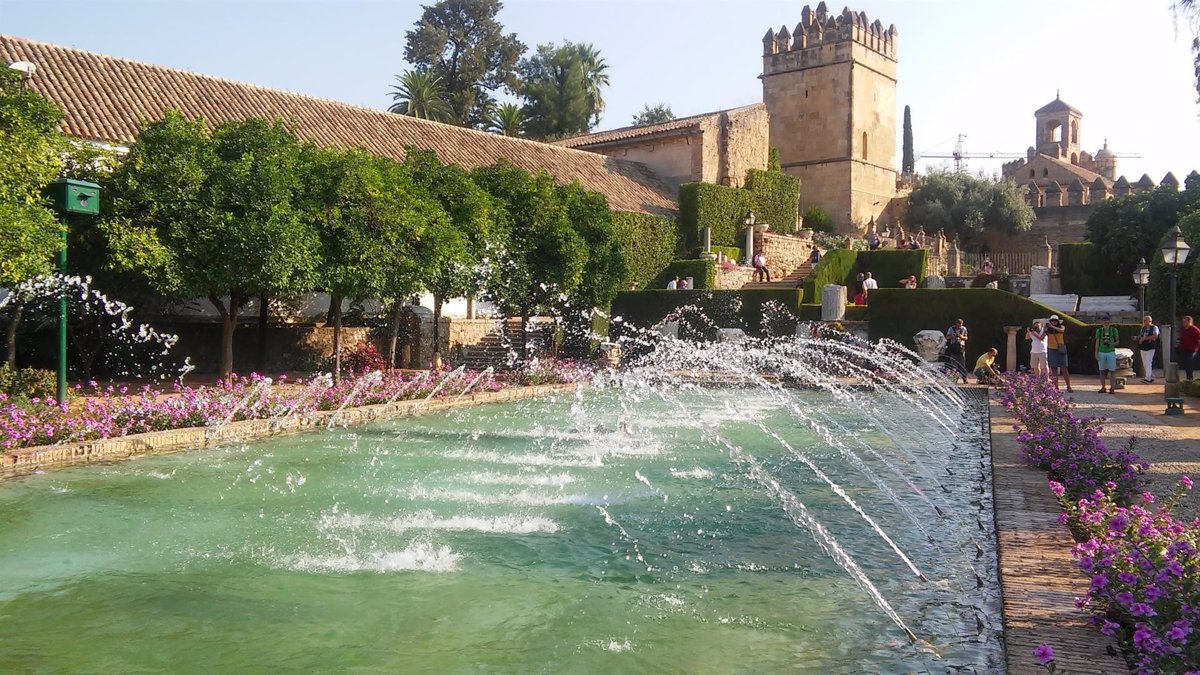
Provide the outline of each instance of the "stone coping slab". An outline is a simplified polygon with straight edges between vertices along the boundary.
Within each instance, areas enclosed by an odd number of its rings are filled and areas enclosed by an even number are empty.
[[[527,399],[573,391],[578,384],[557,384],[508,388],[495,392],[481,392],[457,398],[400,401],[389,404],[378,404],[346,409],[340,412],[322,411],[287,418],[243,420],[216,427],[195,427],[158,431],[113,438],[25,448],[0,454],[0,481],[37,472],[93,463],[118,461],[144,455],[161,454],[208,447],[235,441],[241,442],[322,429],[332,421],[341,426],[356,426],[387,418],[413,416],[454,408]]]

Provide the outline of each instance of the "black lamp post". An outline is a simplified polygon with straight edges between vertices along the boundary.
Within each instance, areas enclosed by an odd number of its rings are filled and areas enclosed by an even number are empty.
[[[1145,316],[1145,291],[1150,279],[1150,270],[1144,258],[1141,258],[1132,274],[1133,280],[1135,284],[1139,289],[1139,310],[1143,319]]]
[[[1191,249],[1184,239],[1180,228],[1177,224],[1171,230],[1161,249],[1163,260],[1171,268],[1170,291],[1170,334],[1171,338],[1165,348],[1169,357],[1164,359],[1164,369],[1166,377],[1166,396],[1171,397],[1177,396],[1177,366],[1175,366],[1174,337],[1174,329],[1177,311],[1177,279],[1179,267],[1183,265]]]

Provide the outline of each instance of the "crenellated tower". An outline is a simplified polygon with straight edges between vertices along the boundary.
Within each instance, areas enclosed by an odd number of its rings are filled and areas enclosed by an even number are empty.
[[[778,31],[768,30],[763,39],[763,99],[769,114],[769,143],[778,150],[783,170],[802,178],[802,207],[820,206],[844,232],[863,227],[873,219],[880,225],[889,221],[887,208],[896,192],[897,169],[895,156],[896,134],[897,31],[894,25],[885,29],[879,20],[870,21],[865,13],[846,9],[834,16],[821,1],[815,10],[806,5],[793,31],[785,25]]]

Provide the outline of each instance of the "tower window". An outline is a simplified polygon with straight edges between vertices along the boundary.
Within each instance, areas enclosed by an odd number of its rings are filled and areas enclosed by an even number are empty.
[[[1030,174],[1030,178],[1034,178],[1036,173],[1034,169],[1030,169],[1029,174]]]
[[[1044,177],[1046,177],[1048,174],[1048,170],[1047,168],[1043,168],[1042,175]]]
[[[868,153],[868,142],[867,133],[863,131],[862,136],[862,159],[867,159]]]
[[[807,99],[809,94],[808,89],[806,89],[804,93],[804,97]]]

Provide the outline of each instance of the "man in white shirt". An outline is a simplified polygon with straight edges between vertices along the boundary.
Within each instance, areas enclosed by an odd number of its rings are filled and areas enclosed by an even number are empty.
[[[866,272],[866,276],[862,283],[863,288],[868,292],[876,290],[878,287],[877,281],[873,277],[871,272]]]
[[[1035,376],[1045,378],[1048,374],[1047,351],[1047,335],[1041,321],[1035,321],[1027,331],[1026,338],[1031,341],[1030,368]]]
[[[667,282],[666,289],[669,290],[677,290],[679,285],[680,278],[677,276]]]

